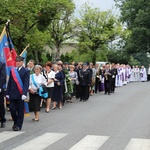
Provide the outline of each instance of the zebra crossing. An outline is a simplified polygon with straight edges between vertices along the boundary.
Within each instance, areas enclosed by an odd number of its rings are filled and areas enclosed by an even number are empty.
[[[35,149],[38,150],[42,150],[48,147],[57,142],[70,134],[66,133],[53,133],[47,132],[32,139],[12,149],[13,150],[31,150]],[[68,150],[98,150],[108,141],[111,137],[107,136],[91,135],[86,135],[86,136],[79,140],[76,144],[72,145],[72,147]],[[124,150],[150,150],[150,139],[140,139],[132,138],[129,142]],[[0,133],[0,147],[2,143],[12,139],[16,137],[18,137],[26,133],[24,132],[5,131]]]
[[[36,150],[42,150],[52,144],[59,140],[67,135],[68,134],[56,133],[46,133],[34,139],[29,141],[30,142],[27,142],[13,149],[14,150],[31,150],[35,149],[35,144],[36,146]]]
[[[109,137],[101,136],[87,135],[86,137],[81,140],[81,141],[76,144],[71,148],[68,150],[97,150],[106,142]]]

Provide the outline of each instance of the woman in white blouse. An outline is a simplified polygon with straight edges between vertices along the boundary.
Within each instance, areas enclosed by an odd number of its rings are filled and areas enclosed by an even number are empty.
[[[53,70],[51,70],[52,66],[51,62],[47,62],[46,64],[46,68],[44,69],[46,69],[44,73],[43,72],[43,76],[46,78],[47,82],[47,86],[46,84],[48,93],[48,98],[46,100],[46,107],[45,112],[48,113],[49,113],[50,109],[51,100],[53,92],[54,86],[54,82],[55,74]]]
[[[35,121],[39,121],[39,114],[40,108],[41,98],[38,93],[38,90],[41,85],[45,85],[47,84],[46,80],[42,74],[41,76],[41,68],[43,68],[39,65],[35,65],[34,70],[35,73],[30,75],[29,93],[30,99],[29,104],[30,102],[29,107],[30,111],[33,111],[35,116],[34,119],[31,120]]]

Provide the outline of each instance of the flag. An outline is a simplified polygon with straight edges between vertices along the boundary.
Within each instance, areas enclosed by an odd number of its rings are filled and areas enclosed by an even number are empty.
[[[25,48],[20,55],[22,57],[24,57],[24,65],[26,65],[27,52],[27,48],[29,47],[29,43]]]
[[[27,54],[27,50],[24,51],[19,55],[24,58],[24,66],[26,66],[26,60]]]
[[[14,48],[12,41],[10,37],[10,35],[8,31],[8,23],[4,28],[1,34],[0,39],[0,61],[4,62],[6,65],[7,78],[8,76],[9,78],[11,68],[16,67],[16,58],[17,54]],[[26,102],[24,102],[25,106],[25,115],[28,114],[29,114],[28,103]]]
[[[6,71],[8,76],[9,76],[10,70],[14,65],[15,68],[16,64],[16,60],[15,62],[17,54],[15,50],[11,39],[9,34],[6,30],[6,28],[5,26],[0,37],[0,61],[4,62],[6,65]]]

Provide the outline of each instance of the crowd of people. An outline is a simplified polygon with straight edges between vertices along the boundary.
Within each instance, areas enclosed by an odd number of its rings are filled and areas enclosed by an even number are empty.
[[[29,110],[34,113],[34,118],[32,119],[35,123],[39,121],[41,107],[45,107],[45,113],[49,113],[51,110],[55,110],[57,108],[62,109],[66,102],[72,103],[73,97],[82,102],[86,102],[90,96],[99,92],[104,92],[105,96],[115,92],[115,88],[125,85],[130,82],[144,82],[150,79],[150,66],[147,72],[144,66],[139,67],[137,66],[131,66],[123,64],[110,64],[108,63],[104,65],[100,66],[97,64],[93,65],[93,63],[84,62],[79,62],[77,63],[73,62],[70,64],[67,62],[58,61],[52,63],[48,62],[44,65],[35,65],[34,60],[30,60],[27,64],[27,67],[24,67],[23,57],[17,55],[16,62],[16,67],[13,67],[10,72],[10,76],[7,84],[7,88],[5,87],[6,81],[6,67],[4,63],[0,62],[0,116],[1,128],[4,128],[6,120],[5,115],[5,111],[4,98],[8,99],[9,103],[9,108],[11,113],[11,117],[14,123],[12,127],[13,131],[18,131],[22,129],[24,117],[24,100],[29,99]],[[46,92],[41,96],[40,93],[42,86],[42,92]]]

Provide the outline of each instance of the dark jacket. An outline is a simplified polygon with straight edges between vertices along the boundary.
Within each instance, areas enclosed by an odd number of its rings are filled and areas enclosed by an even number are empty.
[[[88,70],[83,71],[85,70],[79,70],[79,75],[80,79],[79,77],[80,80],[79,81],[80,85],[85,86],[87,86],[91,84],[91,74],[89,70],[87,69]]]
[[[19,72],[19,74],[23,84],[23,93],[21,94],[18,89],[17,85],[14,80],[12,76],[12,74],[10,71],[10,76],[7,88],[6,95],[9,95],[9,99],[21,99],[22,94],[23,95],[27,95],[28,90],[29,86],[30,71],[23,67],[22,67]]]
[[[112,68],[111,71],[112,76],[115,76],[112,78],[115,78],[117,74],[117,69],[116,68]]]
[[[112,72],[109,68],[108,72],[105,68],[104,75],[104,80],[106,80],[111,81],[112,79]],[[105,75],[106,74],[108,75]]]

